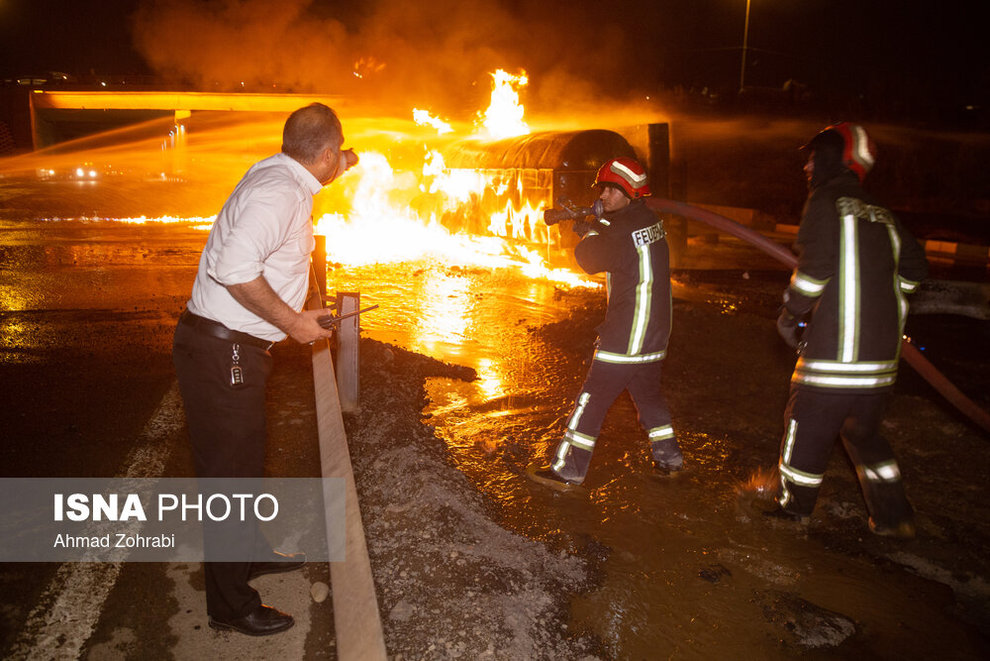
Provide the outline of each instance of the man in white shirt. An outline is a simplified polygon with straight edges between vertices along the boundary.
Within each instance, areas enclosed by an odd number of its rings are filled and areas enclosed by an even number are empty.
[[[317,321],[326,312],[302,309],[308,289],[310,256],[314,246],[312,215],[313,195],[358,161],[352,150],[342,150],[343,136],[340,122],[333,110],[318,102],[293,112],[284,125],[282,151],[250,167],[218,214],[202,254],[191,297],[176,329],[173,357],[186,415],[198,478],[262,478],[266,437],[265,392],[272,361],[269,348],[288,336],[303,344],[332,336]],[[230,530],[213,524],[204,531],[207,608],[211,628],[235,630],[250,635],[267,635],[286,630],[295,623],[291,616],[265,605],[247,581],[262,574],[298,569],[305,563],[305,554],[282,554],[275,552],[254,525]],[[210,562],[211,548],[230,547],[232,537],[246,549],[253,549],[254,562]]]

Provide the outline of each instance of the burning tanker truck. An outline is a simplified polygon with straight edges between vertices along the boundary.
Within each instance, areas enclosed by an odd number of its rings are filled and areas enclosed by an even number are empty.
[[[445,219],[444,225],[454,231],[461,230],[477,234],[491,233],[503,237],[547,246],[544,258],[550,264],[574,266],[573,249],[580,238],[575,232],[561,231],[560,222],[601,215],[593,202],[596,196],[592,189],[599,166],[611,158],[626,156],[642,162],[626,139],[617,133],[604,129],[566,132],[542,132],[494,142],[468,140],[450,145],[449,160],[451,171],[481,170],[489,183],[481,196],[471,201],[477,207]],[[790,250],[754,230],[705,209],[665,198],[669,188],[669,137],[667,124],[653,124],[648,127],[650,187],[656,195],[646,203],[655,213],[672,215],[674,220],[666,226],[670,235],[671,265],[676,267],[686,238],[685,221],[689,219],[736,237],[793,268],[797,259]],[[954,406],[984,429],[990,430],[990,415],[966,396],[931,365],[908,340],[903,341],[903,357],[919,374]],[[484,228],[485,210],[499,209],[489,215],[490,224]]]
[[[489,184],[459,208],[441,215],[441,223],[450,230],[482,235],[491,234],[512,240],[546,246],[545,259],[552,264],[573,264],[572,250],[580,238],[557,223],[582,216],[581,210],[591,213],[591,205],[596,196],[592,186],[601,163],[616,157],[628,157],[640,160],[627,140],[616,132],[605,130],[582,130],[562,132],[540,132],[494,142],[465,140],[451,144],[445,151],[445,161],[452,175],[470,172],[479,173]],[[657,154],[651,154],[651,162],[657,161]],[[659,156],[665,160],[668,156],[664,153]]]

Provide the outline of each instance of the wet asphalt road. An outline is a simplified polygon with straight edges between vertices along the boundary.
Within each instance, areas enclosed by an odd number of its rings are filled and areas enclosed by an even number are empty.
[[[658,546],[674,557],[689,557],[683,566],[652,568],[650,574],[674,582],[706,568],[715,580],[680,586],[678,593],[693,600],[704,621],[712,618],[703,588],[718,583],[722,567],[748,566],[750,578],[782,569],[739,556],[741,547],[768,554],[756,539],[716,545],[702,541],[738,523],[729,485],[773,457],[773,431],[785,393],[785,382],[725,382],[723,369],[701,369],[715,346],[728,350],[743,335],[760,337],[761,363],[786,380],[787,359],[772,342],[772,323],[765,310],[768,295],[737,270],[704,282],[688,277],[679,292],[684,363],[671,363],[673,401],[685,428],[686,450],[699,469],[684,476],[687,488],[615,479],[621,471],[642,469],[639,458],[613,439],[596,459],[593,510],[523,487],[511,478],[533,454],[553,443],[556,423],[578,383],[592,318],[553,325],[572,317],[577,300],[593,306],[594,295],[571,297],[510,288],[501,329],[491,307],[479,318],[477,298],[492,295],[492,286],[511,282],[466,270],[426,268],[409,290],[394,273],[396,321],[369,323],[371,336],[448,360],[496,371],[488,379],[509,394],[501,398],[480,392],[460,393],[453,383],[429,383],[435,420],[455,462],[483,493],[502,505],[501,520],[508,528],[564,546],[585,535],[624,551],[610,557],[609,573],[634,579],[644,568],[635,561]],[[173,326],[188,293],[205,233],[183,227],[51,226],[8,228],[3,250],[2,378],[6,404],[1,413],[3,476],[110,476],[127,473],[136,448],[154,448],[164,475],[191,475],[183,429],[176,422],[169,351]],[[0,569],[6,593],[0,647],[6,656],[31,658],[52,649],[71,658],[148,658],[168,650],[176,658],[332,658],[332,610],[308,598],[311,584],[327,580],[325,566],[259,579],[264,596],[297,616],[297,627],[285,635],[259,641],[206,629],[200,571],[194,566],[129,564],[122,567],[16,564]],[[271,402],[273,438],[269,453],[271,471],[298,476],[314,475],[314,433],[305,350],[287,345],[276,350],[279,399]],[[576,621],[615,649],[639,627],[662,616],[664,604],[621,583],[610,584],[615,603],[641,603],[641,612],[615,619],[607,590],[576,605]],[[530,383],[532,364],[547,362],[538,356],[492,364],[485,348],[503,338],[506,347],[532,343],[527,329],[547,325],[546,343],[561,350],[547,375],[560,380],[549,395]],[[706,506],[722,513],[713,520],[688,517],[677,521],[657,512],[643,515],[644,503],[659,497],[677,504],[670,511],[691,512],[691,495],[702,494],[709,480],[722,480],[723,486]],[[937,597],[945,609],[953,606],[943,586],[895,570],[903,587],[887,588],[895,598]],[[834,569],[860,587],[869,586],[869,558],[896,556],[895,548],[877,546],[851,565],[840,563]],[[938,621],[960,641],[962,651],[981,649],[972,627],[951,617]],[[634,431],[629,404],[620,404],[605,432],[615,438]],[[646,520],[668,533],[662,538],[643,537],[631,547],[621,543]],[[940,523],[938,513],[925,511],[932,536],[962,534],[965,526]],[[936,428],[960,425],[937,404],[922,407]],[[805,549],[807,566],[837,562],[813,540]],[[900,416],[905,414],[925,386],[907,376]],[[357,275],[359,282],[342,272],[335,279],[338,287],[369,286],[375,274]],[[917,475],[927,460],[943,471],[942,459],[919,450],[912,462]],[[532,515],[532,507],[559,512],[548,527]],[[519,444],[504,443],[506,424],[521,424]],[[819,584],[816,594],[841,601],[844,593]],[[832,545],[854,545],[857,532],[835,536]],[[505,471],[484,471],[494,455],[503,459]],[[747,443],[762,443],[760,456],[740,454]],[[705,411],[694,406],[696,392],[710,393]],[[772,611],[778,597],[763,592],[763,607]],[[872,625],[888,636],[897,619]],[[911,623],[933,614],[922,609],[909,613]],[[435,306],[433,315],[421,315],[424,300]],[[738,399],[755,403],[740,416]],[[840,508],[851,499],[848,493],[834,502]],[[977,511],[949,518],[982,518]],[[604,630],[600,615],[613,613]],[[868,620],[877,614],[869,608],[860,616]],[[443,407],[463,396],[461,407]],[[955,443],[973,443],[966,432]],[[528,422],[511,414],[527,410]],[[618,647],[633,656],[644,650]],[[980,567],[960,567],[961,576]],[[917,554],[929,561],[935,551]],[[843,517],[832,512],[829,525]]]
[[[6,405],[0,410],[3,477],[191,476],[193,472],[170,356],[173,329],[190,290],[206,232],[175,227],[140,228],[107,224],[96,226],[41,224],[26,230],[22,224],[5,230],[4,253],[1,374]],[[309,593],[312,582],[329,582],[327,565],[315,565],[289,575],[271,575],[256,579],[256,587],[273,603],[295,614],[297,625],[288,635],[266,640],[213,632],[207,628],[200,565],[145,563],[110,564],[70,563],[65,565],[20,563],[0,568],[6,596],[0,622],[0,648],[5,658],[156,658],[170,652],[176,658],[317,658],[322,655],[305,651],[306,644],[333,651],[330,603],[316,609]],[[274,475],[319,477],[319,471],[308,347],[284,345],[274,350],[280,367],[273,376],[280,398],[270,401],[271,433],[268,464]]]

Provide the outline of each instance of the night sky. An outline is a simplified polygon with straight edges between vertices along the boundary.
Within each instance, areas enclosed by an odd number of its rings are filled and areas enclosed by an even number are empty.
[[[671,0],[602,2],[543,0],[475,0],[330,2],[318,0],[93,0],[85,3],[60,0],[0,0],[0,75],[6,78],[60,71],[78,76],[147,74],[159,81],[202,89],[236,89],[241,82],[252,88],[353,93],[371,88],[383,94],[435,99],[472,86],[497,67],[529,72],[535,96],[548,103],[564,94],[610,99],[671,89],[734,91],[738,86],[746,0]],[[946,110],[986,105],[990,80],[984,24],[968,8],[980,3],[874,2],[863,0],[751,0],[747,87],[780,88],[789,78],[819,94],[871,100],[893,106],[931,106]],[[354,77],[355,62],[361,62],[363,78]],[[472,104],[476,100],[455,98],[450,103]]]

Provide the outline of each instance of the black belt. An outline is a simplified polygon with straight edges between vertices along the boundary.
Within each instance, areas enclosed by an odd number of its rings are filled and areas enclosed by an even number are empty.
[[[179,323],[184,324],[217,338],[233,342],[257,347],[267,351],[276,343],[256,337],[249,334],[230,329],[218,322],[195,314],[186,309],[180,316]]]

